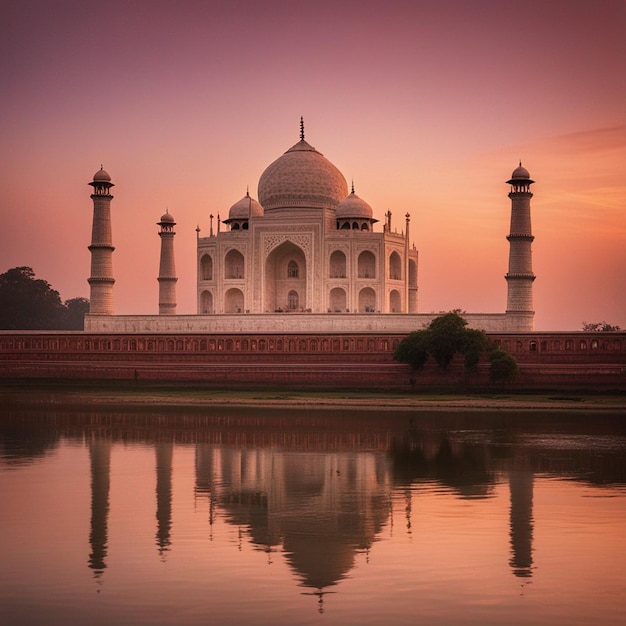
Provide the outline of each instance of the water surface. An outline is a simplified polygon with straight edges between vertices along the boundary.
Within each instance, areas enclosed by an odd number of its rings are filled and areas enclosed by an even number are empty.
[[[49,408],[12,409],[0,419],[0,580],[0,623],[13,624],[402,624],[622,624],[626,622],[626,433],[623,416],[588,413],[430,413],[426,411],[334,411],[208,408],[203,410],[104,411]]]

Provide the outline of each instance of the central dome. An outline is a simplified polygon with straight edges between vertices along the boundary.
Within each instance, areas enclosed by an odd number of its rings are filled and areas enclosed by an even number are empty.
[[[348,195],[347,183],[341,172],[329,161],[303,139],[268,166],[260,177],[258,188],[259,201],[266,212],[276,209],[287,208],[333,208]]]

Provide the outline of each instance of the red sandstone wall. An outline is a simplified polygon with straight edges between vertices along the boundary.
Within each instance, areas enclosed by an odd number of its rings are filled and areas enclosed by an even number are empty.
[[[23,332],[2,332],[0,336],[0,378],[62,378],[168,382],[183,381],[198,382],[217,387],[311,387],[409,390],[407,389],[448,388],[489,389],[488,366],[485,362],[469,373],[460,363],[453,363],[445,373],[430,363],[420,373],[393,361],[393,349],[404,336],[395,334],[380,336],[346,334],[329,336],[306,334],[296,335],[150,335],[134,334],[112,335],[79,333]],[[489,335],[492,339],[510,351],[520,363],[521,375],[512,387],[519,389],[626,390],[626,333],[510,333]]]

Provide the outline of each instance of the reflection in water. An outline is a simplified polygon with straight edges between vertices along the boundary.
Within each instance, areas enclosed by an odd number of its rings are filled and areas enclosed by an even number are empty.
[[[218,507],[232,525],[246,529],[253,544],[271,557],[272,550],[281,546],[286,559],[304,587],[316,589],[318,594],[342,580],[353,566],[355,552],[368,550],[389,514],[390,478],[384,455],[367,453],[356,456],[343,453],[293,453],[264,449],[251,450],[227,448],[217,449],[213,446],[200,444],[196,449],[196,495],[209,498],[209,520],[214,514],[214,507]]]
[[[111,441],[95,435],[88,441],[91,472],[91,525],[89,538],[91,550],[88,562],[96,578],[100,578],[106,567],[108,524],[109,505],[110,469]]]
[[[532,513],[533,491],[533,473],[527,468],[522,469],[512,469],[509,473],[510,503],[510,536],[512,556],[509,563],[515,575],[524,578],[532,576],[532,546],[533,524]]]
[[[534,528],[546,518],[533,509],[538,477],[549,476],[595,486],[619,486],[622,490],[626,484],[626,438],[622,425],[574,422],[573,426],[554,421],[435,415],[411,416],[398,412],[369,419],[350,413],[299,415],[276,413],[224,413],[214,416],[181,415],[171,416],[119,414],[51,415],[40,423],[45,436],[34,437],[36,445],[20,444],[17,425],[24,417],[16,414],[14,423],[0,425],[0,468],[18,466],[23,458],[31,462],[46,450],[61,449],[63,440],[87,447],[91,474],[91,512],[88,566],[99,582],[109,562],[109,517],[111,502],[115,508],[117,482],[111,495],[111,451],[118,444],[137,443],[154,450],[156,483],[156,532],[150,528],[151,550],[170,562],[181,548],[172,533],[173,518],[180,527],[172,504],[184,488],[175,459],[187,449],[192,454],[187,495],[204,517],[202,536],[213,542],[216,524],[236,529],[240,551],[247,545],[266,554],[267,564],[278,558],[287,565],[300,594],[317,598],[317,610],[324,612],[327,593],[342,599],[347,579],[368,578],[357,566],[361,555],[366,562],[376,543],[393,536],[393,512],[405,514],[404,532],[407,540],[426,545],[430,539],[421,514],[437,501],[463,503],[467,512],[492,505],[508,491],[503,526],[494,526],[501,534],[493,543],[507,546],[497,558],[514,579],[530,580],[540,556],[533,551]],[[413,507],[421,513],[414,527]],[[465,520],[456,521],[460,529]]]
[[[169,548],[171,541],[170,537],[172,508],[172,467],[173,445],[171,442],[158,442],[155,444],[156,452],[156,489],[157,509],[156,513],[157,525],[156,542],[159,549],[159,552],[162,558]]]

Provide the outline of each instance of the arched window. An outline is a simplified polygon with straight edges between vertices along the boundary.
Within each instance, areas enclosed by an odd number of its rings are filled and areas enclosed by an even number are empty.
[[[201,274],[202,280],[213,280],[213,262],[211,256],[204,254],[201,259]]]
[[[329,303],[329,307],[330,311],[336,313],[345,311],[347,307],[346,302],[346,293],[344,289],[340,288],[333,288],[330,292]]]
[[[294,310],[298,309],[299,305],[299,297],[297,292],[293,290],[291,290],[288,294],[288,307],[290,310]]]
[[[244,256],[237,250],[233,249],[228,252],[225,257],[225,264],[224,271],[226,279],[239,279],[244,278]]]
[[[203,291],[201,295],[201,314],[213,314],[213,298],[212,294],[208,291]]]
[[[401,312],[401,297],[399,291],[395,290],[390,291],[389,311],[393,313],[397,312]]]
[[[234,288],[226,291],[225,296],[225,313],[242,313],[244,309],[244,297],[243,292],[238,289]]]
[[[358,301],[358,308],[359,312],[375,312],[376,308],[376,294],[373,289],[368,287],[363,289],[359,292]]]
[[[287,267],[287,272],[288,278],[298,278],[299,276],[299,267],[296,261],[292,260],[290,260]]]
[[[339,250],[335,250],[330,257],[330,278],[346,278],[346,257],[343,252]]]
[[[358,260],[358,278],[376,278],[376,259],[373,253],[369,251],[364,251],[359,255]]]
[[[402,264],[400,256],[397,252],[393,252],[389,258],[389,278],[393,280],[402,280]]]

